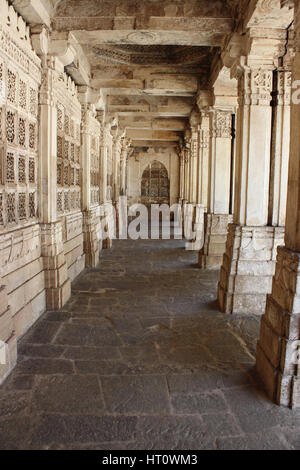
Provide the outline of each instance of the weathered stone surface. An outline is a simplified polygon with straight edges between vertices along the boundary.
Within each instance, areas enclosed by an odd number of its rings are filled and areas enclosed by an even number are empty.
[[[263,314],[266,306],[266,298],[272,289],[272,277],[275,272],[276,247],[283,243],[283,237],[284,233],[283,229],[264,226],[258,227],[249,227],[237,226],[232,223],[229,227],[226,247],[226,251],[224,256],[218,288],[218,297],[220,309],[224,312],[229,313],[240,314],[244,313],[251,314]]]
[[[0,434],[0,447],[15,449],[169,449],[187,450],[229,448],[293,448],[297,445],[293,436],[286,433],[290,425],[299,433],[300,427],[299,412],[278,408],[270,402],[260,390],[252,371],[254,364],[253,354],[258,336],[258,317],[244,315],[229,317],[217,311],[211,299],[216,298],[217,274],[212,271],[207,273],[196,267],[197,253],[184,251],[181,241],[120,241],[109,251],[102,252],[99,266],[82,274],[76,282],[76,289],[71,299],[61,312],[48,312],[19,343],[21,361],[0,390],[0,428],[7,427],[7,440]],[[91,300],[95,301],[97,296],[98,307],[90,311]],[[34,337],[39,343],[28,342]],[[102,314],[107,307],[110,313]],[[136,262],[136,250],[140,259]],[[45,334],[49,325],[49,335]],[[260,436],[259,442],[254,433]]]
[[[103,410],[103,401],[98,377],[94,376],[53,376],[49,377],[43,376],[38,381],[33,396],[33,406],[38,412],[65,413],[69,414],[76,413],[87,414]]]
[[[103,390],[104,398],[108,411],[112,413],[137,413],[146,414],[169,413],[170,407],[167,390],[166,378],[155,376],[147,377],[102,377],[101,382]]]

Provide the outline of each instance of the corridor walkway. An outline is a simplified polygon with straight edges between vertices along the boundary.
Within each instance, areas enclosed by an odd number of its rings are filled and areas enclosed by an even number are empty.
[[[216,296],[217,273],[199,270],[196,265],[196,253],[184,251],[182,241],[116,241],[112,250],[103,251],[99,268],[85,271],[73,285],[73,296],[62,311],[46,313],[19,343],[19,364],[0,390],[0,449],[7,449],[186,449],[300,449],[300,414],[274,405],[265,396],[256,383],[253,372],[254,350],[259,328],[259,319],[254,317],[235,317],[218,313],[215,302]]]

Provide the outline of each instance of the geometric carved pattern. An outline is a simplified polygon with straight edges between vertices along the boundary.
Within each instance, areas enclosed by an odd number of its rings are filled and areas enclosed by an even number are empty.
[[[91,142],[90,165],[91,168],[90,173],[90,184],[91,188],[90,199],[92,205],[100,204],[100,192],[99,188],[100,168],[100,154],[99,156],[100,149],[99,134],[92,136]],[[95,119],[95,128],[98,123]]]
[[[19,140],[19,144],[21,147],[25,147],[26,139],[26,126],[25,119],[21,118],[19,120],[19,127],[18,132]]]
[[[29,193],[29,217],[31,218],[35,218],[36,216],[36,208],[35,197],[35,193]]]
[[[9,183],[13,183],[15,180],[15,168],[14,161],[15,161],[13,152],[12,154],[11,152],[7,153],[6,162],[6,181]]]
[[[30,158],[29,161],[29,183],[35,183],[35,160],[34,158]]]
[[[81,196],[80,179],[77,175],[80,171],[79,157],[77,157],[80,153],[80,133],[78,136],[76,130],[80,127],[80,123],[74,120],[71,109],[69,111],[66,107],[59,103],[57,106],[57,198],[56,196],[57,211],[60,215],[79,210],[81,206]]]
[[[7,207],[7,223],[10,224],[16,222],[15,203],[15,193],[8,193],[7,196],[6,209]]]
[[[26,219],[26,193],[19,193],[18,204],[18,218],[21,219]]]
[[[20,79],[19,88],[19,103],[20,107],[24,110],[26,110],[27,106],[27,87],[25,82],[21,80]]]
[[[7,80],[7,100],[14,104],[16,103],[16,74],[15,74],[9,70],[8,69]]]
[[[9,143],[14,143],[15,139],[15,115],[13,112],[9,111],[8,111],[6,115],[6,138]]]
[[[0,102],[2,106],[0,110],[0,230],[4,231],[7,225],[24,225],[31,219],[36,217],[37,208],[36,203],[37,185],[36,176],[38,168],[37,147],[38,89],[38,82],[36,72],[38,70],[37,66],[29,67],[32,62],[30,51],[24,53],[7,34],[6,40],[7,46],[7,51],[0,50]]]
[[[32,123],[30,123],[29,126],[29,147],[32,151],[33,150],[35,149],[36,135],[36,125]]]
[[[21,156],[20,156],[18,160],[18,179],[19,183],[26,183],[26,162],[25,157]]]

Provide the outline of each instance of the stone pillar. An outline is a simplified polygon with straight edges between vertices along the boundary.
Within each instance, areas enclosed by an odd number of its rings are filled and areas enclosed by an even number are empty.
[[[85,263],[86,267],[94,267],[98,265],[101,246],[99,238],[100,221],[99,206],[99,202],[92,200],[92,186],[96,185],[97,181],[91,181],[92,175],[97,175],[95,171],[93,159],[98,162],[98,181],[99,179],[99,156],[95,155],[95,152],[99,152],[99,146],[95,144],[99,138],[100,126],[96,119],[96,112],[94,104],[90,103],[89,91],[88,87],[80,87],[79,98],[82,104],[81,146],[82,166],[82,202],[83,224],[84,243]],[[94,138],[95,149],[92,149],[92,138]],[[97,183],[99,188],[100,181]]]
[[[241,56],[232,69],[238,79],[238,95],[239,99],[237,143],[234,224],[229,226],[226,249],[223,260],[218,291],[219,306],[222,311],[228,313],[250,313],[261,314],[265,311],[266,295],[271,292],[272,278],[274,274],[277,247],[283,243],[283,228],[268,226],[270,169],[272,113],[271,96],[273,81],[273,71],[275,67],[275,57],[278,57],[280,41],[273,39],[267,42],[255,38],[250,35],[248,39],[248,48],[251,52],[247,57]]]
[[[99,122],[101,127],[100,136],[100,203],[103,204],[106,202],[107,198],[107,145],[106,130],[104,126],[104,116],[103,111],[97,111],[97,119]]]
[[[180,168],[180,183],[179,200],[179,204],[183,205],[184,195],[184,190],[185,170],[185,162],[184,151],[182,147],[181,146],[179,150]]]
[[[117,126],[116,126],[111,129],[111,133],[113,137],[112,147],[113,157],[113,200],[116,205],[119,199],[120,191],[120,162],[122,147],[122,142],[124,135],[124,131],[120,131]]]
[[[190,180],[190,198],[189,202],[195,205],[197,202],[197,193],[198,171],[198,161],[199,157],[198,153],[199,149],[198,142],[198,131],[197,127],[192,128],[191,139],[190,163],[190,169],[191,173]]]
[[[126,196],[127,194],[127,173],[128,157],[130,152],[129,148],[131,144],[131,143],[130,139],[124,138],[122,140],[122,148],[120,158],[120,195],[122,196]]]
[[[64,254],[62,226],[57,218],[56,199],[57,165],[57,109],[53,91],[56,81],[55,70],[63,69],[57,58],[47,56],[43,58],[43,66],[42,83],[40,91],[40,114],[39,143],[40,163],[39,167],[40,173],[40,210],[42,253],[44,261],[46,292],[46,305],[48,309],[53,310],[61,308],[71,295],[71,285],[68,276],[67,266]]]
[[[300,406],[299,348],[300,332],[300,187],[300,119],[299,84],[292,103],[291,116],[291,133],[286,217],[285,240],[285,247],[278,247],[276,268],[271,295],[268,296],[266,310],[262,318],[260,336],[257,347],[256,366],[258,372],[264,383],[269,396],[278,404],[295,408]],[[296,2],[295,9],[295,23],[296,43],[292,79],[293,83],[299,83],[300,77],[300,5]]]
[[[113,207],[107,206],[108,202],[111,206],[112,201],[108,197],[108,156],[112,146],[111,141],[112,141],[111,130],[111,126],[110,122],[105,123],[102,114],[100,116],[98,113],[98,117],[102,120],[103,124],[101,136],[101,161],[100,184],[100,201],[102,205],[104,205],[109,214],[107,212],[105,217],[107,222],[108,218],[112,221],[113,215]],[[107,249],[112,247],[112,241],[109,237],[105,240],[103,240],[103,248]],[[101,224],[105,225],[104,220],[104,214],[101,217]],[[106,223],[106,231],[108,227]]]
[[[277,95],[273,98],[275,99],[274,108],[275,112],[273,130],[273,145],[271,175],[270,200],[269,221],[271,226],[285,226],[287,195],[288,169],[290,142],[290,127],[291,105],[291,63],[281,68],[277,74]]]
[[[184,203],[188,203],[189,201],[189,197],[190,177],[190,146],[189,142],[185,139],[184,157],[185,167],[185,178],[184,183],[185,181],[184,188]]]
[[[198,186],[197,203],[203,206],[206,212],[208,205],[208,192],[209,170],[209,153],[210,148],[209,144],[210,136],[210,119],[208,113],[202,112],[201,115],[201,122],[199,128],[199,148],[198,171]]]
[[[229,213],[230,195],[231,168],[232,134],[232,112],[213,108],[210,113],[211,129],[210,154],[210,170],[209,177],[210,188],[209,195],[208,212],[205,217],[205,236],[204,247],[199,253],[199,263],[200,267],[215,269],[219,269],[222,263],[223,255],[225,251],[228,231],[228,224],[232,222],[232,217]]]
[[[127,152],[127,148],[125,144],[125,142],[123,142],[122,149],[120,157],[120,195],[122,196],[126,194],[126,172]]]

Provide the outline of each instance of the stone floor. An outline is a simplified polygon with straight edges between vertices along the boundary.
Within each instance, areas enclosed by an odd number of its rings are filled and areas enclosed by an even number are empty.
[[[147,450],[246,449],[300,449],[300,414],[273,405],[259,388],[253,373],[255,345],[259,328],[259,319],[255,317],[234,317],[218,313],[215,305],[217,273],[199,270],[196,265],[196,253],[184,251],[182,241],[117,241],[112,250],[103,251],[99,268],[85,271],[73,285],[73,296],[62,311],[46,313],[19,343],[19,364],[0,390],[0,449],[143,449]]]

